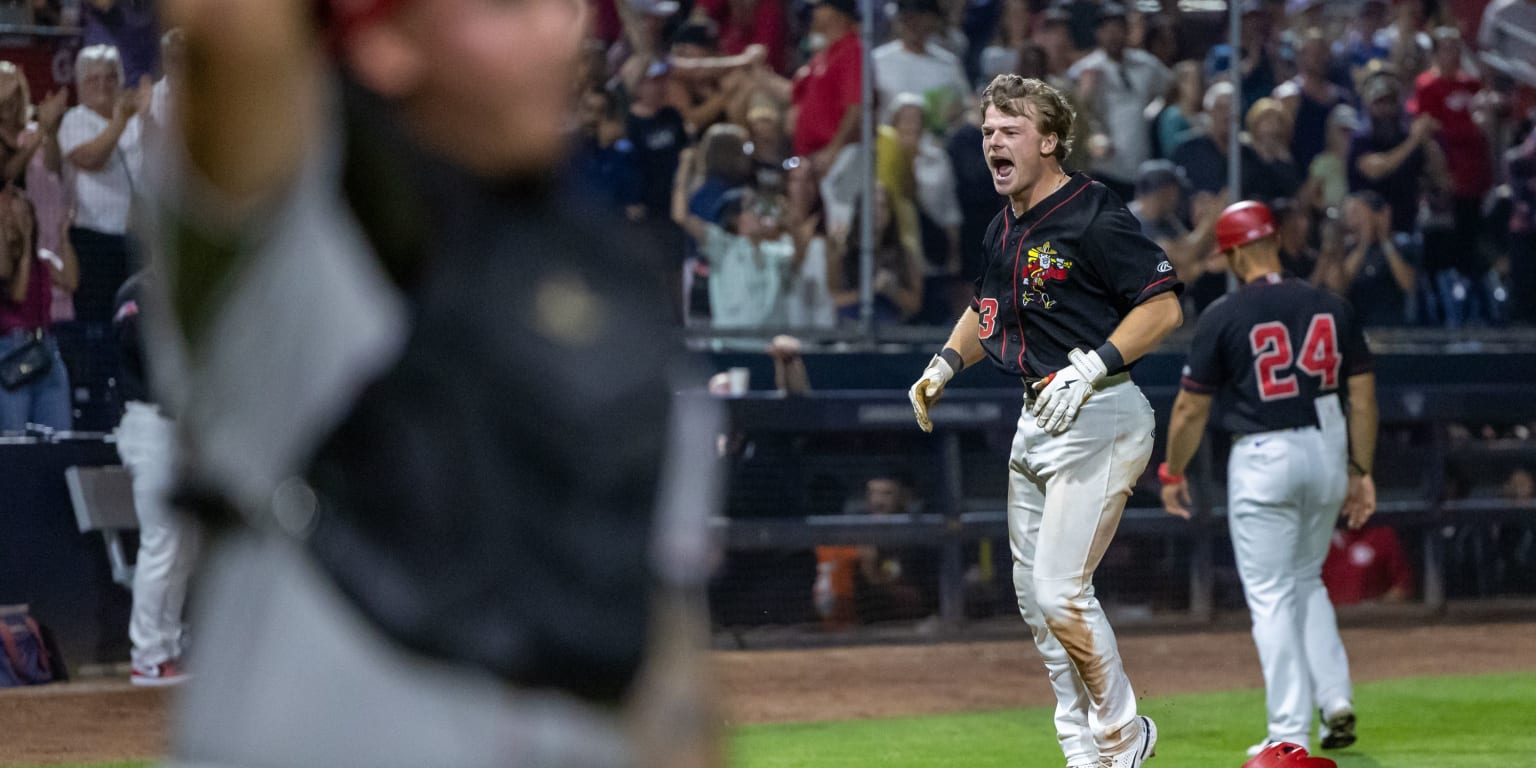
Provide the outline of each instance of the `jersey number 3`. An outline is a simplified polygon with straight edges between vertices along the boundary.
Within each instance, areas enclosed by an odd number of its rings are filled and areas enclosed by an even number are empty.
[[[1250,332],[1250,341],[1259,393],[1262,400],[1269,401],[1297,396],[1300,390],[1295,375],[1289,371],[1293,364],[1306,374],[1321,378],[1321,390],[1332,390],[1338,387],[1341,359],[1337,350],[1337,337],[1334,318],[1331,314],[1323,313],[1312,316],[1301,350],[1300,359],[1294,359],[1290,335],[1285,325],[1279,322],[1266,322],[1254,326]]]
[[[999,307],[997,298],[984,298],[979,301],[979,307],[978,338],[983,339],[991,338],[995,330],[995,322]]]

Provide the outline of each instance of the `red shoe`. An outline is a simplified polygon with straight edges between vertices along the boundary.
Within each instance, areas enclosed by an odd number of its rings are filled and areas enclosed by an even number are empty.
[[[178,685],[190,679],[191,675],[180,668],[179,660],[171,660],[160,664],[144,667],[135,666],[132,671],[130,681],[134,686],[157,687],[165,687]]]

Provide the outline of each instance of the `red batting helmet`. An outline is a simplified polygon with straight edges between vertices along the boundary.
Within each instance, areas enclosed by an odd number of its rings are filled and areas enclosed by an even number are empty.
[[[1224,252],[1274,234],[1275,226],[1270,209],[1264,204],[1253,201],[1242,201],[1229,206],[1221,214],[1216,224],[1216,237],[1218,250]]]
[[[1242,768],[1337,768],[1337,764],[1329,758],[1310,756],[1305,748],[1290,742],[1278,742],[1271,745],[1245,763]]]

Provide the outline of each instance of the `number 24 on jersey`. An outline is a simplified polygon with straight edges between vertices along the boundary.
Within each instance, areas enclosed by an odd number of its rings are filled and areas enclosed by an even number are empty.
[[[1293,365],[1304,373],[1320,379],[1320,389],[1325,391],[1337,389],[1342,360],[1338,352],[1336,325],[1332,314],[1322,313],[1312,316],[1302,345],[1299,359],[1295,359],[1290,334],[1284,323],[1272,321],[1255,325],[1250,331],[1249,338],[1260,396],[1264,402],[1298,396],[1300,389],[1296,376],[1291,370]]]

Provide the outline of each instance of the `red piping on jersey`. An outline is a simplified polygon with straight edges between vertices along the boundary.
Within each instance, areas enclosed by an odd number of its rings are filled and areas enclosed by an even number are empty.
[[[1181,388],[1199,394],[1211,394],[1216,392],[1217,388],[1206,385],[1188,376],[1183,376],[1181,379]]]
[[[1146,292],[1159,285],[1175,278],[1173,275],[1154,282],[1146,286],[1141,293],[1143,296]]]
[[[1017,289],[1019,278],[1019,258],[1022,251],[1022,245],[1036,227],[1062,206],[1076,198],[1089,185],[1085,183],[1070,196],[1049,210],[1033,223],[1021,236],[1020,242],[1016,248],[1015,263],[1012,285],[1013,301],[1017,327],[1020,332],[1021,346],[1017,359],[1020,370],[1025,371],[1024,356],[1027,347],[1022,320],[1022,307],[1018,304]],[[1005,214],[1005,229],[1004,248],[1011,226],[1011,202]],[[1006,356],[1006,344],[1007,338],[1005,332],[1000,356]]]

